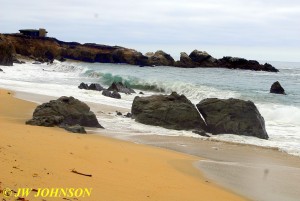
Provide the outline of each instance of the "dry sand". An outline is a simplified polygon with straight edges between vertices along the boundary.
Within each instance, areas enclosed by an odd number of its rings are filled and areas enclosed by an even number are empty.
[[[221,188],[205,179],[198,170],[193,167],[192,163],[199,160],[198,157],[158,148],[121,141],[97,135],[83,135],[70,133],[58,128],[49,128],[25,125],[25,121],[30,118],[33,110],[36,106],[35,104],[14,98],[13,95],[4,90],[0,90],[0,129],[0,189],[9,188],[15,191],[22,187],[33,188],[92,188],[91,197],[79,198],[77,200],[133,201],[153,200],[188,201],[200,200],[215,201],[221,200],[232,201],[245,199]],[[66,200],[62,198],[33,198],[34,191],[26,200]],[[92,175],[92,178],[72,173],[71,169],[75,169],[79,172]],[[5,198],[5,200],[16,200],[11,198]],[[72,198],[68,200],[76,200]]]

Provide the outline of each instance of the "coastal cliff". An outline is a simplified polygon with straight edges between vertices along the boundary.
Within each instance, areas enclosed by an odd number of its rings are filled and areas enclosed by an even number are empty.
[[[82,44],[75,42],[65,42],[49,37],[32,37],[19,34],[0,34],[3,43],[5,47],[12,46],[14,51],[7,51],[7,54],[18,54],[43,62],[50,62],[54,59],[60,60],[69,59],[77,60],[85,62],[116,63],[125,63],[133,65],[148,66],[170,66],[187,68],[206,67],[237,69],[242,69],[260,71],[278,72],[278,69],[267,63],[263,65],[254,60],[247,60],[242,58],[230,57],[224,57],[220,59],[216,59],[204,51],[195,50],[189,55],[183,52],[181,54],[180,60],[176,61],[168,54],[160,50],[154,53],[148,53],[144,55],[136,50],[118,46],[110,46],[91,43]],[[0,54],[0,65],[1,63],[1,59],[5,57]],[[8,64],[12,66],[12,61]],[[6,63],[1,65],[7,65],[7,61]]]

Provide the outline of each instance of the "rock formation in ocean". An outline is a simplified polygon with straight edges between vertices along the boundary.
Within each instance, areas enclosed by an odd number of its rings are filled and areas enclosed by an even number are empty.
[[[121,82],[113,82],[112,85],[106,90],[113,91],[114,91],[127,94],[136,93],[134,90],[129,87],[125,85]]]
[[[270,89],[270,93],[281,94],[285,95],[286,94],[284,89],[278,81],[277,81],[273,83]]]
[[[154,53],[146,53],[144,56],[142,53],[135,50],[118,46],[109,46],[90,43],[82,44],[75,42],[66,42],[60,41],[54,38],[44,37],[33,37],[16,34],[3,34],[1,40],[9,41],[13,48],[8,48],[5,52],[13,51],[14,53],[29,57],[41,62],[51,62],[55,59],[63,61],[65,59],[70,59],[88,62],[115,63],[123,63],[142,66],[171,66],[188,68],[203,67],[225,68],[234,69],[243,69],[261,71],[278,72],[278,69],[267,63],[263,65],[254,60],[247,60],[242,58],[230,57],[224,57],[220,59],[216,59],[206,52],[195,50],[188,55],[185,52],[181,53],[179,61],[175,61],[170,55],[161,50],[157,51]]]
[[[148,54],[148,65],[155,66],[174,66],[175,61],[174,60],[170,55],[161,50],[160,50],[158,51],[157,51],[153,54]]]
[[[51,127],[55,126],[64,127],[74,126],[76,125],[90,127],[103,128],[99,123],[94,113],[90,109],[88,105],[78,100],[73,97],[67,97],[63,96],[56,100],[51,100],[50,102],[37,106],[33,114],[33,118],[25,123],[27,124],[41,126]]]
[[[236,99],[224,99],[210,98],[208,99],[203,99],[200,103],[196,105],[199,111],[202,115],[207,125],[206,131],[216,135],[217,134],[234,134],[239,135],[252,136],[257,137],[263,139],[268,139],[268,135],[265,128],[265,124],[264,119],[261,115],[256,107],[253,102]]]
[[[9,40],[4,37],[4,36],[0,34],[0,65],[7,66],[12,66],[13,64],[13,55],[14,51],[13,46]]]
[[[121,95],[116,91],[111,91],[104,89],[102,93],[102,95],[113,98],[117,99],[121,99]]]
[[[132,115],[134,119],[138,122],[145,124],[164,127],[165,128],[180,130],[191,130],[201,129],[205,127],[205,124],[195,106],[183,95],[178,95],[175,91],[170,95],[155,95],[147,97],[141,97],[137,96],[134,100],[132,106]]]

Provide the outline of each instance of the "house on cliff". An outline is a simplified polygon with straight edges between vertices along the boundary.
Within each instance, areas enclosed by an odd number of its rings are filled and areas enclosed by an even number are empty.
[[[22,29],[18,31],[23,35],[37,37],[46,37],[48,32],[47,33],[46,29],[40,28],[41,29],[36,30],[38,29]]]

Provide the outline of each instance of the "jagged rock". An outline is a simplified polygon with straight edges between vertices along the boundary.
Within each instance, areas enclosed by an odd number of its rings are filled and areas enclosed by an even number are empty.
[[[85,134],[87,133],[84,127],[79,125],[75,125],[73,126],[65,126],[61,127],[68,131],[74,133],[78,133]]]
[[[116,113],[118,116],[122,116],[122,113],[118,111],[116,111]]]
[[[82,44],[74,42],[65,42],[57,40],[58,39],[48,37],[42,38],[29,37],[18,34],[2,34],[0,41],[0,65],[12,65],[12,55],[15,53],[19,54],[23,56],[30,57],[34,59],[38,59],[42,62],[50,62],[54,59],[62,61],[66,59],[72,59],[87,62],[118,63],[124,63],[142,66],[166,66],[189,67],[209,67],[237,69],[242,69],[260,71],[278,72],[278,69],[267,63],[263,65],[260,64],[256,61],[249,61],[242,59],[237,59],[233,57],[225,57],[221,59],[212,58],[207,52],[194,50],[187,58],[185,54],[180,61],[175,62],[173,58],[168,54],[162,51],[158,51],[154,53],[147,53],[146,56],[135,50],[117,46],[110,46],[94,44]],[[190,58],[193,62],[188,61],[190,56]],[[3,48],[3,43],[6,46]],[[3,57],[3,52],[6,56]],[[185,62],[184,58],[188,59]]]
[[[122,84],[124,83],[118,82],[113,82],[111,86],[107,89],[110,91],[114,91],[123,93],[127,94],[136,93],[133,89],[130,88],[125,85]]]
[[[78,87],[80,89],[88,89],[89,88],[88,84],[86,84],[82,82]]]
[[[273,83],[270,89],[270,93],[281,94],[285,95],[285,91],[284,89],[278,81],[277,81]]]
[[[223,59],[219,59],[219,65],[222,67],[233,69],[241,69],[250,70],[261,71],[278,72],[279,70],[275,68],[271,65],[267,63],[263,65],[259,64],[257,61],[253,60],[247,60],[243,58],[234,57],[230,57],[228,56],[226,57],[221,58]]]
[[[189,56],[190,59],[194,62],[200,63],[205,60],[209,59],[212,56],[207,53],[208,52],[195,50],[194,51],[193,50]]]
[[[187,68],[196,67],[196,63],[194,62],[193,61],[189,56],[187,53],[183,52],[181,52],[180,55],[180,61],[176,61],[175,66],[180,67],[185,67]]]
[[[0,34],[0,65],[7,66],[12,66],[13,64],[13,58],[14,50],[13,46],[4,36]]]
[[[87,88],[90,90],[102,91],[104,89],[100,84],[96,83],[94,83],[90,84],[91,85]]]
[[[121,99],[121,95],[116,91],[113,91],[111,95],[111,97],[117,99]]]
[[[152,65],[159,66],[174,66],[175,62],[173,58],[168,54],[164,52],[161,50],[158,51],[157,50],[153,56],[148,57],[149,63],[149,65],[154,66]]]
[[[182,130],[197,129],[201,129],[205,127],[205,124],[201,118],[200,114],[192,103],[183,95],[179,95],[174,91],[170,96],[162,95],[155,95],[147,97],[142,97],[136,96],[133,102],[131,111],[134,119],[138,122],[145,124],[159,126],[171,129]]]
[[[263,118],[256,107],[253,102],[236,99],[224,99],[210,98],[201,101],[197,106],[198,110],[202,115],[207,125],[206,131],[215,134],[234,134],[239,135],[252,136],[257,137],[263,139],[268,139],[268,135],[265,128],[265,123]]]
[[[27,124],[41,126],[63,126],[67,125],[70,126],[77,125],[90,127],[103,128],[99,123],[94,113],[90,110],[89,106],[84,103],[73,97],[67,97],[63,96],[56,100],[51,101],[38,106],[35,110],[33,114],[33,118],[25,123]]]
[[[112,92],[108,90],[104,89],[102,93],[102,95],[113,98],[117,99],[121,99],[121,96],[118,92],[114,91]]]

